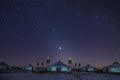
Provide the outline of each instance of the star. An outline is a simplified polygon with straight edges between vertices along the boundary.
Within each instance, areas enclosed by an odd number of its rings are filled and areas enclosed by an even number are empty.
[[[99,43],[98,41],[97,46],[100,47],[104,46],[104,42],[102,41],[100,42]]]
[[[83,14],[78,14],[79,17],[83,16],[81,15]]]
[[[59,50],[62,50],[62,48],[63,47],[59,46]]]
[[[52,31],[55,31],[57,29],[54,27],[53,26]]]
[[[57,30],[56,29],[56,25],[49,25],[49,29],[53,31]]]
[[[96,19],[100,17],[98,15],[94,16],[96,17]]]

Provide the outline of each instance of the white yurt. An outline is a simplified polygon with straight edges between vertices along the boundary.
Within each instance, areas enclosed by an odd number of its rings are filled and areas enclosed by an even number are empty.
[[[60,61],[59,61],[54,64],[48,67],[47,68],[48,71],[52,71],[61,72],[70,72],[72,70],[71,67],[70,67],[66,65],[62,62]]]

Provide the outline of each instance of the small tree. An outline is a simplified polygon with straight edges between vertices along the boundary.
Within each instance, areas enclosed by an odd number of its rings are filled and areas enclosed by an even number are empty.
[[[44,62],[41,63],[42,67],[44,66]]]
[[[81,66],[80,62],[78,66],[80,67]]]
[[[39,67],[39,62],[37,62],[37,66]]]
[[[75,67],[77,67],[77,63],[75,63]]]

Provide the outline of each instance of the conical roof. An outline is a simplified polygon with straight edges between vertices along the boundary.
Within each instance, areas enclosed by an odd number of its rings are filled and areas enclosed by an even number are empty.
[[[96,68],[94,67],[89,64],[85,67],[88,68]]]
[[[50,66],[54,66],[57,67],[61,67],[68,66],[66,65],[62,62],[60,61],[59,61],[54,64]]]
[[[8,66],[8,64],[3,61],[2,62],[1,60],[0,65],[4,66]]]
[[[116,61],[114,62],[112,63],[114,64],[107,66],[109,67],[116,68],[120,68],[120,64]]]
[[[118,64],[120,63],[116,61],[114,62],[112,63],[114,64]]]

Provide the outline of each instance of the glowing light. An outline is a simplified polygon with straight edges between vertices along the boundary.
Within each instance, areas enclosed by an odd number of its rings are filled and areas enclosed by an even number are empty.
[[[47,59],[50,59],[50,56],[48,56]]]
[[[70,58],[69,56],[68,60],[72,60],[71,56]]]
[[[55,31],[56,29],[57,28],[53,27],[52,30]]]
[[[60,45],[59,50],[62,50],[62,47]]]

